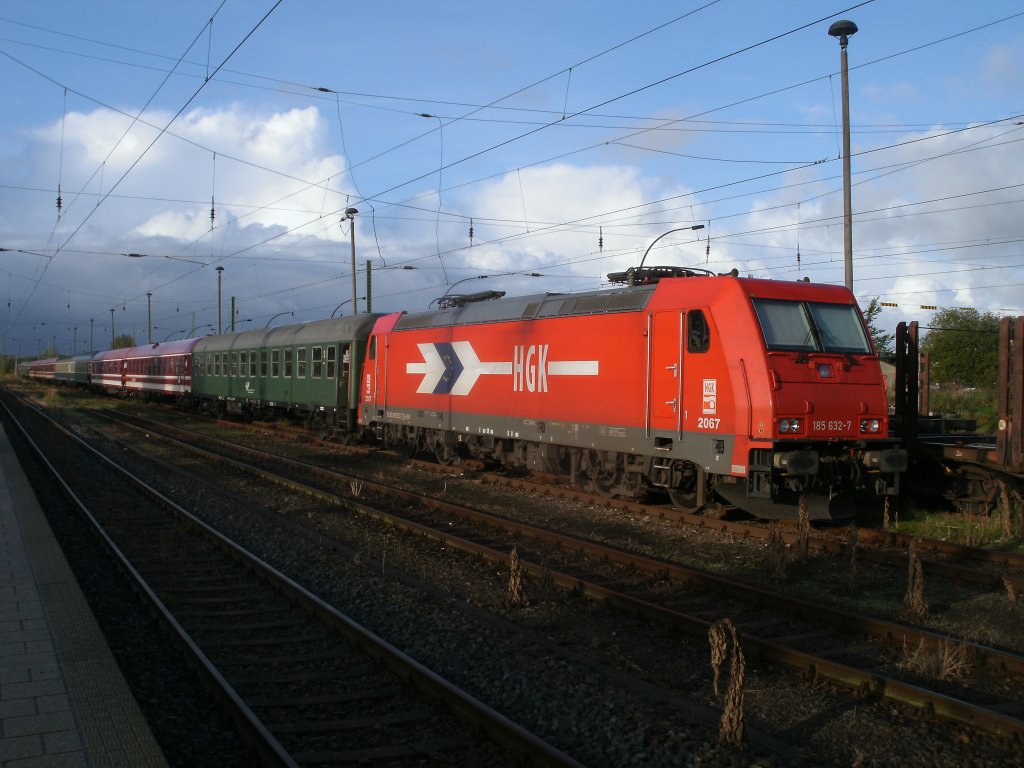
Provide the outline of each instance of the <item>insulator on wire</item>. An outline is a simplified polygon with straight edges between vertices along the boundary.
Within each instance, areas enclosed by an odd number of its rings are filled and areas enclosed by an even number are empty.
[[[471,217],[469,228],[469,237],[470,245],[472,248],[474,236],[474,222]]]
[[[599,251],[603,253],[603,227],[599,227],[599,238],[598,243]]]
[[[210,218],[211,224],[210,229],[212,230],[214,227],[215,217],[215,213],[214,198],[211,198],[211,203]]]
[[[56,204],[58,213],[58,216],[60,216],[62,209],[62,201],[61,188],[58,184],[58,192]]]

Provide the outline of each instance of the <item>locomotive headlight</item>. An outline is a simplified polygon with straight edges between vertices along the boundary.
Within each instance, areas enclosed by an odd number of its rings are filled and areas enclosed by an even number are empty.
[[[794,434],[802,431],[802,420],[794,418],[792,419],[781,419],[779,423],[779,429],[781,433]]]
[[[860,429],[861,433],[870,433],[872,434],[880,432],[881,421],[878,419],[862,419],[860,422]]]

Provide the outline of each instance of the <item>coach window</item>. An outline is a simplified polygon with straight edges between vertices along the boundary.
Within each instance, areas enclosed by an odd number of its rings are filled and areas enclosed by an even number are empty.
[[[222,374],[222,353],[214,353],[214,376],[220,377]]]
[[[254,379],[257,375],[257,355],[255,351],[251,351],[249,354],[249,377]]]
[[[301,379],[306,378],[307,358],[307,348],[303,346],[296,348],[297,377]]]
[[[280,349],[273,349],[271,352],[271,376],[275,378],[280,377]]]
[[[333,345],[326,348],[326,378],[332,380],[336,377],[337,357],[337,348]]]
[[[239,373],[243,378],[246,374],[248,363],[248,354],[245,350],[239,353]]]
[[[323,351],[322,347],[316,346],[312,346],[312,365],[311,378],[318,379],[322,379],[322,367]]]
[[[238,370],[238,353],[233,352],[229,353],[230,361],[230,377],[236,377]]]
[[[708,351],[710,346],[710,330],[704,314],[702,310],[690,310],[687,314],[687,351],[691,353],[704,353]]]
[[[260,376],[264,378],[267,376],[268,370],[268,350],[264,349],[261,349],[260,354]]]
[[[341,377],[347,379],[350,373],[351,345],[342,345]],[[372,348],[375,352],[375,344],[376,336],[372,341]]]
[[[293,376],[293,348],[284,348],[284,378],[290,378]]]

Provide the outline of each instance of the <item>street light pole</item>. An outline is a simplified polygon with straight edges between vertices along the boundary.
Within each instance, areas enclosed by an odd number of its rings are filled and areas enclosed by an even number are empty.
[[[841,50],[841,70],[843,137],[843,188],[844,210],[844,267],[845,285],[848,290],[853,291],[852,207],[851,198],[850,134],[847,46],[849,37],[858,31],[856,24],[848,20],[840,20],[829,26],[828,35],[838,38]]]
[[[151,305],[151,301],[152,293],[147,291],[147,312],[148,334],[147,336],[149,345],[152,344],[152,328]]]
[[[359,210],[351,206],[345,212],[345,216],[350,222],[351,250],[352,290],[353,315],[358,314],[357,293],[356,260],[355,229],[354,219]]]
[[[111,350],[114,346],[115,337],[114,318],[115,309],[111,307],[110,311],[111,315],[111,335],[112,339],[111,344]]]
[[[660,235],[652,241],[644,253],[639,266],[637,270],[642,269],[645,259],[655,244],[664,237],[675,232],[684,231],[694,231],[706,228],[704,224],[699,224],[686,227],[682,227],[670,230]]]

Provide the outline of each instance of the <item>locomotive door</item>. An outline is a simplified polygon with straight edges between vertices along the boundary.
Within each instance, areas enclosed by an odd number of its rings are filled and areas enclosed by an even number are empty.
[[[683,311],[669,311],[654,313],[648,316],[648,437],[652,430],[671,431],[681,436],[682,420],[682,369]]]

